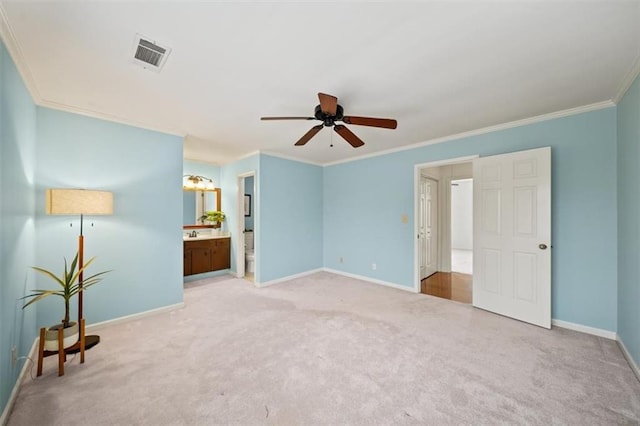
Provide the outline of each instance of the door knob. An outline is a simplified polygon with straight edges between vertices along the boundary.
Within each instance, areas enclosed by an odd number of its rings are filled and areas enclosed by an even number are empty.
[[[547,245],[545,244],[539,244],[539,249],[543,250],[547,249]]]

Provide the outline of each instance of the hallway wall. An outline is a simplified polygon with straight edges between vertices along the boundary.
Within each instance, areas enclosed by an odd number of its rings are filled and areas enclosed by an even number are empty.
[[[451,249],[472,250],[473,246],[473,180],[456,180],[450,185],[451,191]]]

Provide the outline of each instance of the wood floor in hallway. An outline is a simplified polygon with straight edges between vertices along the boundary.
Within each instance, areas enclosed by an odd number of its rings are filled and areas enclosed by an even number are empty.
[[[456,272],[446,273],[448,272],[437,272],[421,281],[421,293],[470,304],[472,301],[472,275]]]

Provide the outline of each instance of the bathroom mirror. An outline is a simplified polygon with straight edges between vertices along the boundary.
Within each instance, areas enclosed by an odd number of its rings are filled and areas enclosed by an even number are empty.
[[[197,226],[206,225],[199,219],[204,215],[206,211],[212,211],[221,210],[221,192],[220,188],[213,189],[215,190],[197,191],[187,190],[183,191],[183,226]],[[220,227],[220,222],[211,226],[215,228]]]

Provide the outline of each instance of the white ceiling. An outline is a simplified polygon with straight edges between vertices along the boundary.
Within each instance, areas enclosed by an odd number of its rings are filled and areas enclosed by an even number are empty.
[[[545,114],[616,100],[640,66],[640,1],[555,1],[469,2],[160,2],[0,1],[1,32],[37,104],[185,136],[184,156],[188,159],[223,164],[258,150],[320,164],[326,164]],[[312,116],[319,91],[337,96],[347,115],[397,118],[397,130],[347,126],[367,143],[355,150],[330,129],[324,129],[304,147],[292,146],[316,121],[259,121],[260,116]],[[144,70],[131,61],[136,32],[172,49],[161,73]]]

